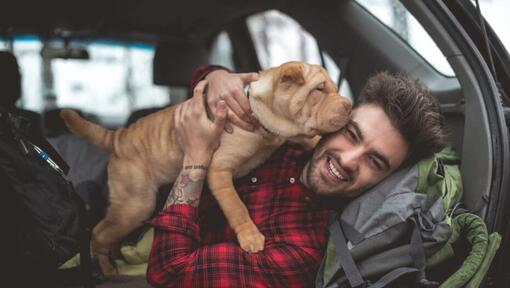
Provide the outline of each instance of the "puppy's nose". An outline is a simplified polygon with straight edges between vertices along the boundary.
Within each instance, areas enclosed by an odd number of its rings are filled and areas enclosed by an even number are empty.
[[[331,120],[329,124],[330,125],[331,125],[334,130],[341,128],[345,125],[349,118],[352,108],[352,103],[346,98],[339,99],[337,99],[335,105],[330,105],[326,111],[330,112],[334,115],[335,115]]]
[[[344,101],[343,104],[345,110],[347,114],[350,114],[352,110],[352,103],[349,101]]]

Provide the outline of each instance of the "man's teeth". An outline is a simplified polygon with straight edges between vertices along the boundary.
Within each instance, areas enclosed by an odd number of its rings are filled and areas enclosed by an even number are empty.
[[[345,179],[334,166],[331,159],[328,162],[329,169],[332,174],[340,180],[345,180]]]

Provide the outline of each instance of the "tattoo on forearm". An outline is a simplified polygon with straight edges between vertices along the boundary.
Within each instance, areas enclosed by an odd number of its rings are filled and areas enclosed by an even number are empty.
[[[183,167],[186,170],[193,169],[197,169],[206,170],[207,172],[208,167],[204,165],[200,164],[198,165],[187,165]]]
[[[203,165],[186,165],[183,169],[179,175],[168,197],[166,202],[165,207],[172,205],[179,204],[186,204],[190,205],[194,207],[198,207],[199,202],[206,174],[207,167]]]

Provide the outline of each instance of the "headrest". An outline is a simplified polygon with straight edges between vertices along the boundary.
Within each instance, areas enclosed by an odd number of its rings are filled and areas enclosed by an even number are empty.
[[[155,85],[178,86],[190,87],[192,72],[200,65],[209,63],[208,51],[203,46],[195,42],[181,39],[182,40],[175,40],[162,42],[157,45],[153,61],[153,81]]]
[[[65,108],[61,107],[45,111],[43,114],[43,121],[45,129],[45,137],[57,137],[61,135],[71,133],[67,127],[64,121],[60,116],[61,110]],[[73,108],[66,108],[71,109],[78,113],[82,117],[88,120],[94,120],[88,117],[80,110]]]
[[[11,52],[7,51],[0,51],[0,70],[2,74],[8,72],[13,73],[14,71],[18,74],[19,74],[18,65],[16,58]]]
[[[2,105],[13,106],[16,102],[21,96],[21,81],[20,74],[17,61],[15,56],[11,52],[5,51],[0,51],[0,104]]]

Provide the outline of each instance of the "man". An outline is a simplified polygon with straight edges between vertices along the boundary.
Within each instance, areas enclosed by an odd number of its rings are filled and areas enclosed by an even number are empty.
[[[351,122],[340,131],[324,136],[311,155],[299,147],[288,144],[283,146],[263,165],[236,183],[236,187],[254,222],[266,238],[265,247],[262,252],[251,254],[244,252],[236,242],[234,234],[208,191],[202,191],[207,167],[217,145],[226,120],[247,130],[258,128],[250,118],[249,104],[242,93],[243,85],[257,78],[252,74],[233,74],[223,70],[210,71],[206,69],[197,71],[195,81],[207,76],[208,102],[216,119],[214,123],[207,122],[203,106],[203,92],[206,82],[199,82],[192,97],[181,109],[176,124],[181,146],[185,151],[183,169],[168,197],[164,210],[151,223],[156,228],[147,276],[150,283],[157,286],[193,287],[198,286],[227,287],[311,287],[322,257],[328,234],[328,208],[317,204],[320,199],[334,199],[333,196],[346,200],[358,196],[401,167],[437,152],[443,147],[442,120],[438,105],[430,93],[420,84],[401,75],[379,74],[369,79],[353,112]],[[224,128],[231,133],[232,125]]]

